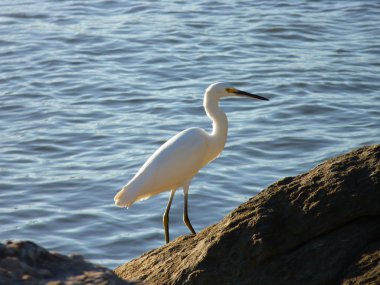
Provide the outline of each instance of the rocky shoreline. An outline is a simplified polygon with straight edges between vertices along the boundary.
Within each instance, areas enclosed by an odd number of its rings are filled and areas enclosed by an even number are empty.
[[[129,280],[140,280],[148,284],[256,284],[260,285],[299,284],[319,285],[336,284],[380,284],[380,144],[358,149],[344,155],[328,160],[306,173],[293,177],[287,177],[273,184],[238,207],[218,223],[206,228],[196,235],[180,237],[167,245],[146,253],[140,257],[116,268],[115,272],[119,277]]]
[[[93,264],[84,260],[82,256],[78,255],[67,256],[54,252],[50,252],[42,247],[30,241],[9,241],[4,244],[0,243],[0,285],[40,285],[44,284],[53,285],[80,285],[85,284],[114,285],[137,284],[124,281],[118,278],[111,270],[104,267]]]
[[[9,242],[0,245],[0,284],[47,284],[51,285],[104,284],[257,284],[380,284],[380,144],[367,147],[363,147],[341,156],[328,160],[306,173],[293,177],[287,177],[273,184],[238,207],[218,223],[207,227],[195,236],[183,236],[157,249],[150,251],[112,271],[106,268],[89,263],[79,255],[67,256],[51,252],[29,241]]]

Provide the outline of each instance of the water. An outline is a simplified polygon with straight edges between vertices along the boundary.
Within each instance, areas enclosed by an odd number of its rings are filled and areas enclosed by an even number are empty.
[[[363,145],[380,143],[380,1],[235,1],[162,1],[62,1],[4,0],[0,5],[0,239],[31,239],[51,249],[67,253],[77,252],[94,262],[113,267],[163,244],[162,215],[170,193],[165,193],[135,205],[127,210],[113,206],[113,196],[133,175],[152,152],[167,139],[184,128],[198,126],[210,130],[210,123],[202,108],[202,92],[211,83],[219,80],[232,82],[238,88],[271,98],[269,103],[244,99],[227,99],[221,103],[230,120],[229,139],[221,157],[201,171],[193,181],[190,192],[190,215],[192,223],[197,231],[218,221],[237,206],[280,178],[304,172],[326,159]],[[172,205],[170,227],[172,239],[189,232],[182,222],[182,194],[179,190]]]

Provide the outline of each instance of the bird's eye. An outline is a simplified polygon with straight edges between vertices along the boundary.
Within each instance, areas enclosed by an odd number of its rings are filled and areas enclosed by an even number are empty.
[[[236,91],[236,89],[234,88],[226,88],[225,90],[229,93],[235,93]]]

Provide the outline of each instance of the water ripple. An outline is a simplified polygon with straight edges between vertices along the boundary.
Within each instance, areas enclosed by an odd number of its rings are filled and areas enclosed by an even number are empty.
[[[93,261],[109,266],[115,266],[163,243],[161,218],[169,194],[162,194],[124,210],[114,207],[112,198],[118,189],[131,178],[148,156],[161,144],[183,128],[196,126],[211,130],[211,125],[202,108],[202,93],[209,83],[222,80],[233,82],[237,87],[271,98],[269,103],[233,99],[220,102],[230,119],[229,140],[220,158],[200,172],[193,180],[190,197],[190,216],[197,231],[217,221],[239,204],[279,178],[304,172],[327,158],[361,145],[379,143],[380,131],[380,36],[378,32],[380,5],[377,1],[254,1],[160,1],[107,1],[49,1],[5,0],[0,3],[0,130],[2,135],[0,158],[0,239],[32,239],[50,248],[68,253],[79,252]],[[182,198],[179,190],[171,211],[171,233],[173,238],[188,232],[181,219]]]

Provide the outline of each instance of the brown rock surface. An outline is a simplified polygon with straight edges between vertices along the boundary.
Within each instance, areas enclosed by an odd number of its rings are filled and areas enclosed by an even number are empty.
[[[110,285],[119,285],[136,284],[124,281],[120,279],[109,269],[86,262],[81,256],[77,255],[67,256],[56,253],[52,253],[30,241],[9,241],[5,244],[0,243],[0,285],[39,285],[43,284],[52,285],[83,285],[87,284]]]
[[[148,284],[253,284],[380,284],[380,145],[361,148],[336,158],[328,160],[307,173],[294,177],[288,177],[273,184],[259,194],[242,204],[217,224],[210,226],[194,236],[181,237],[162,247],[148,252],[140,257],[116,268],[115,273],[121,278],[144,281]]]

